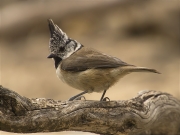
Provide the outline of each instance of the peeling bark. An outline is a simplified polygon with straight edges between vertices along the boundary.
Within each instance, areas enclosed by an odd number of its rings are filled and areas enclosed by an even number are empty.
[[[20,133],[28,133],[47,132],[70,131],[77,131],[90,132],[105,135],[117,135],[124,134],[135,135],[133,134],[142,135],[157,135],[161,134],[166,135],[173,135],[180,134],[180,101],[169,94],[150,90],[146,91],[142,91],[138,93],[137,97],[133,98],[129,100],[120,101],[56,101],[52,99],[39,98],[33,99],[29,99],[25,97],[21,96],[15,92],[0,86],[0,130],[9,132]]]

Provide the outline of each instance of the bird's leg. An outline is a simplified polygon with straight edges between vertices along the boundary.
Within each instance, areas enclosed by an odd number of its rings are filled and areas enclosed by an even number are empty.
[[[107,90],[108,89],[104,90],[102,95],[100,101],[105,101],[103,100],[105,95],[105,94]],[[107,97],[106,96],[106,98],[107,98]]]
[[[81,96],[82,95],[87,93],[87,91],[84,91],[70,98],[68,101],[72,101]]]

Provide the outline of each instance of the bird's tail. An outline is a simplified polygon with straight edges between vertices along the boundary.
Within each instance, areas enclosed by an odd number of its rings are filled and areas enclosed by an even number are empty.
[[[161,73],[157,71],[157,70],[144,67],[128,66],[125,66],[124,69],[125,70],[130,73],[133,72],[149,72],[156,73],[160,74]]]

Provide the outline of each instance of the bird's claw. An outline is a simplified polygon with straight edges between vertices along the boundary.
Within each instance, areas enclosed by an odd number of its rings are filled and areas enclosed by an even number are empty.
[[[85,96],[80,96],[74,99],[75,100],[85,100],[86,102],[86,100]]]
[[[103,101],[110,101],[109,97],[106,97],[101,100]]]

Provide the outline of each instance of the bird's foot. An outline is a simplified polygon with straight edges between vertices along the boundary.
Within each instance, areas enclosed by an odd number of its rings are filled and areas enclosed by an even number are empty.
[[[107,97],[106,97],[101,100],[102,101],[109,101],[111,100]]]
[[[87,99],[83,96],[81,96],[77,97],[73,98],[75,97],[71,97],[68,101],[81,100],[85,100]]]
[[[86,102],[86,100],[85,96],[80,96],[74,99],[75,100],[85,100]]]
[[[68,101],[79,100],[81,100],[82,97],[86,100],[84,96],[81,95],[88,93],[86,92],[88,91],[84,91],[70,98]]]

